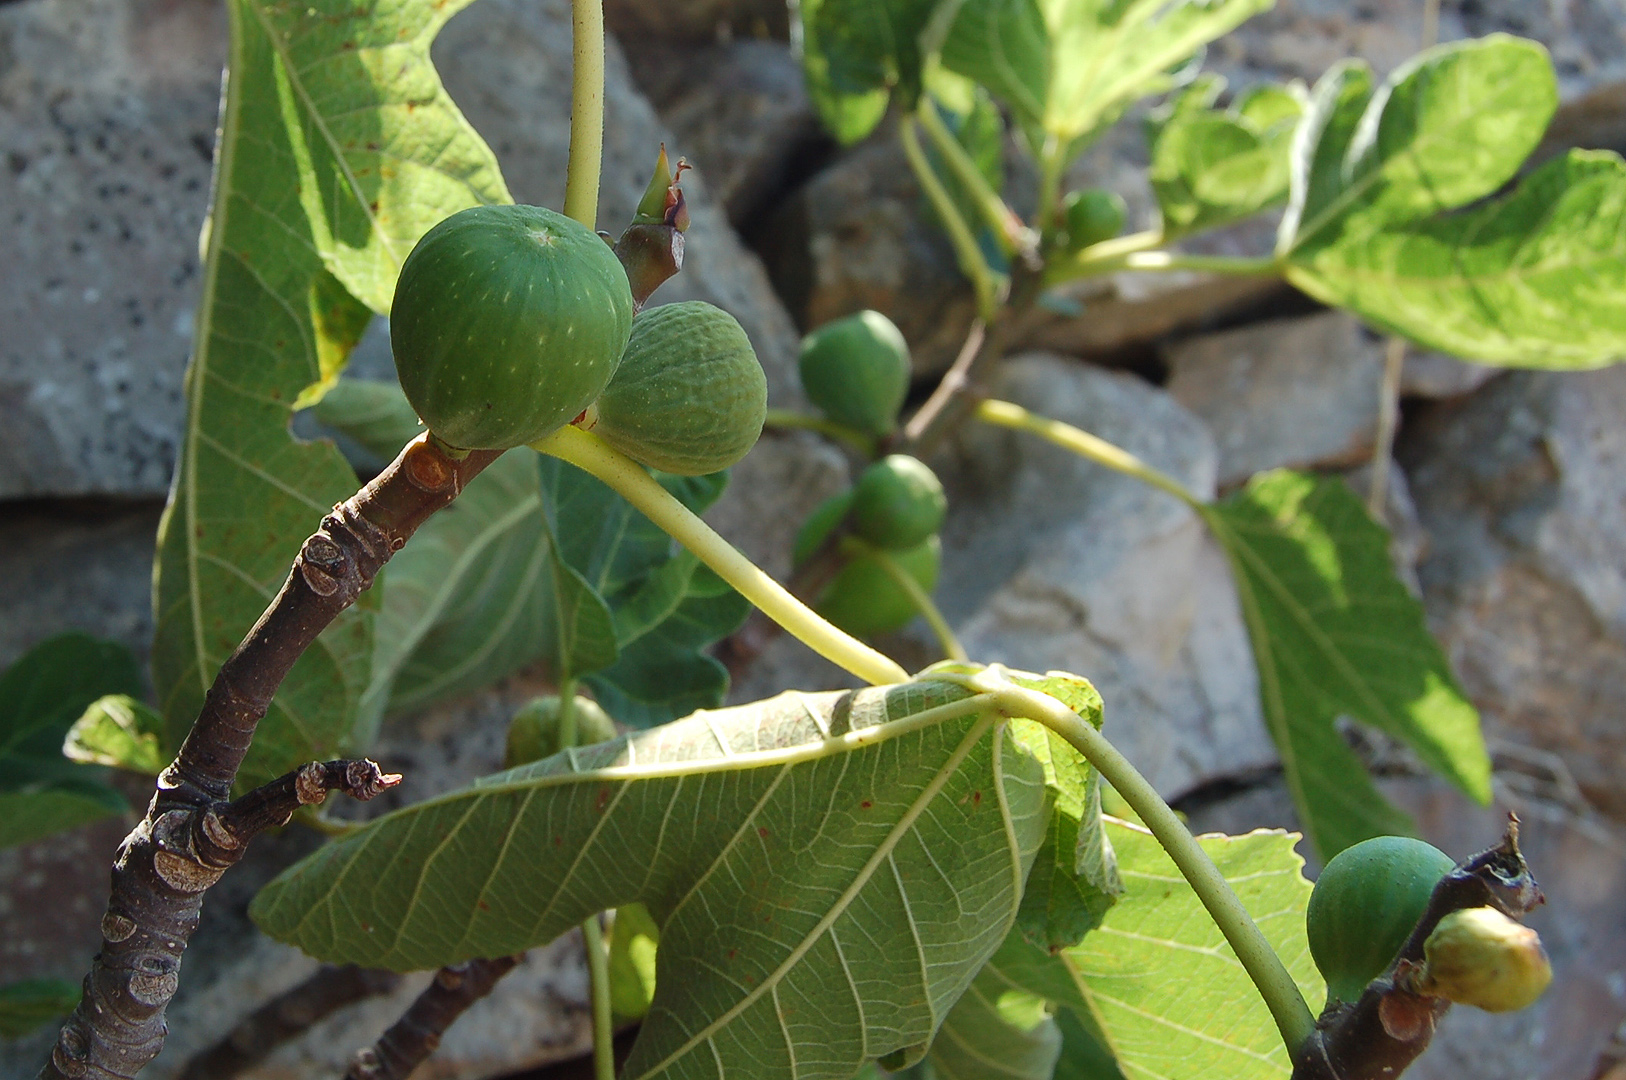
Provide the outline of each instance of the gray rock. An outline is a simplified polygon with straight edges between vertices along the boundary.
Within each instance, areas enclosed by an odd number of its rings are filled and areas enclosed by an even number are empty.
[[[801,159],[829,144],[808,97],[801,67],[786,43],[751,38],[701,45],[622,37],[623,50],[632,58],[631,72],[676,139],[669,151],[684,156],[704,178],[736,228],[746,228],[797,179],[791,172]]]
[[[1027,435],[977,425],[964,430],[936,462],[954,508],[944,532],[944,571],[938,600],[972,657],[1031,670],[1063,669],[1094,680],[1106,703],[1106,732],[1163,793],[1174,797],[1212,780],[1249,773],[1277,760],[1260,715],[1254,665],[1224,558],[1190,510],[1170,496]],[[1216,451],[1205,426],[1167,394],[1136,379],[1052,356],[1030,354],[1011,360],[1000,373],[999,395],[1112,440],[1207,497],[1214,491]]]
[[[0,8],[0,144],[5,147],[10,182],[0,187],[0,219],[6,223],[6,288],[0,292],[0,390],[0,498],[98,494],[161,498],[167,488],[183,414],[181,382],[190,342],[198,278],[198,234],[206,209],[226,32],[225,9],[203,1],[32,0]]]
[[[1431,535],[1431,550],[1419,569],[1429,616],[1470,696],[1480,706],[1488,732],[1558,755],[1596,806],[1619,818],[1626,815],[1619,777],[1626,766],[1626,731],[1619,722],[1619,703],[1626,691],[1626,444],[1618,418],[1626,412],[1626,367],[1587,373],[1510,373],[1469,397],[1428,414],[1404,436],[1399,452],[1408,469],[1421,520]]]
[[[607,26],[618,35],[648,35],[695,43],[741,36],[787,38],[789,31],[788,6],[781,0],[605,0],[604,11]]]
[[[1163,351],[1169,368],[1168,393],[1209,425],[1220,453],[1218,482],[1222,489],[1240,483],[1255,472],[1270,468],[1353,464],[1370,455],[1376,423],[1384,357],[1384,343],[1345,313],[1329,312],[1305,318],[1265,322],[1217,334],[1188,339]]]
[[[1462,396],[1477,389],[1500,373],[1501,369],[1490,365],[1467,362],[1438,352],[1421,350],[1414,347],[1408,349],[1403,366],[1400,390],[1403,396],[1431,399],[1442,399]]]
[[[1264,78],[1314,80],[1338,60],[1354,55],[1365,57],[1382,76],[1416,54],[1423,46],[1422,5],[1403,0],[1372,0],[1355,6],[1336,0],[1284,0],[1211,47],[1208,65],[1232,76],[1239,86]],[[1626,10],[1612,0],[1557,0],[1537,5],[1518,0],[1445,0],[1439,7],[1439,41],[1450,41],[1504,32],[1538,40],[1551,51],[1563,100],[1574,101],[1626,78]]]
[[[917,375],[945,370],[961,347],[974,315],[974,303],[946,235],[925,219],[923,199],[890,125],[879,134],[848,153],[796,191],[765,224],[760,245],[777,288],[800,326],[806,330],[867,307],[888,315],[908,339]]]

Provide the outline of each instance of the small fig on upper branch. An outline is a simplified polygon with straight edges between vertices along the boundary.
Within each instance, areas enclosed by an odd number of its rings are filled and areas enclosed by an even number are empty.
[[[803,338],[799,362],[801,380],[810,400],[829,418],[878,438],[896,430],[898,414],[907,394],[912,366],[907,343],[895,324],[879,312],[866,310],[826,324]]]
[[[613,375],[629,337],[633,307],[627,276],[611,250],[589,228],[544,207],[501,205],[465,209],[434,226],[416,245],[403,265],[390,313],[391,343],[403,391],[432,433],[449,446],[464,449],[505,449],[539,440],[569,422],[599,396]]]
[[[1066,234],[1064,244],[1067,250],[1074,252],[1119,236],[1123,231],[1126,220],[1126,204],[1121,196],[1109,190],[1092,188],[1071,192],[1065,198],[1062,205],[1062,218]]]
[[[941,530],[948,506],[942,485],[930,468],[916,458],[896,453],[868,466],[854,487],[850,518],[853,530],[858,536],[883,549],[898,551],[915,547]]]

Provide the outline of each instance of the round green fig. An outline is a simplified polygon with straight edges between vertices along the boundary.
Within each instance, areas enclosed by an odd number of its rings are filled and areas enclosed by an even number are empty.
[[[799,361],[800,377],[810,400],[829,418],[878,438],[895,431],[898,415],[908,391],[911,372],[908,344],[894,323],[879,312],[867,310],[825,324],[803,338]]]
[[[846,632],[861,637],[893,631],[907,624],[919,612],[910,596],[873,557],[860,555],[850,558],[823,589],[813,606],[817,613]],[[853,490],[832,497],[814,509],[799,531],[793,547],[793,559],[798,565],[811,557],[831,531],[847,518],[853,502]],[[888,553],[895,563],[927,593],[936,587],[940,566],[941,544],[934,534],[910,549]]]
[[[853,490],[851,521],[855,534],[877,546],[892,551],[913,548],[940,530],[946,515],[947,503],[941,483],[931,469],[915,457],[895,453],[872,464],[863,472]]]
[[[567,424],[597,398],[611,379],[627,343],[634,309],[626,273],[608,246],[590,229],[547,208],[501,204],[464,210],[435,225],[415,246],[402,267],[390,313],[391,343],[403,391],[432,433],[451,446],[466,449],[504,449],[532,442]]]
[[[729,313],[702,301],[687,301],[645,310],[633,319],[630,340],[613,378],[596,403],[591,430],[612,446],[647,466],[682,475],[704,475],[729,467],[745,456],[758,440],[766,417],[766,378],[745,331]]]
[[[1491,1012],[1518,1011],[1536,1002],[1552,980],[1551,965],[1537,933],[1492,907],[1481,907],[1454,911],[1444,916],[1424,942],[1426,966],[1417,986],[1420,991]]]
[[[561,699],[556,694],[535,698],[519,710],[510,722],[506,740],[505,767],[510,768],[552,756],[565,748],[560,745],[560,715]],[[577,729],[573,745],[587,745],[615,738],[618,732],[613,721],[595,701],[579,695],[574,697],[572,709]]]
[[[1453,859],[1426,842],[1408,837],[1386,836],[1366,840],[1342,851],[1329,861],[1317,880],[1306,913],[1308,941],[1312,956],[1327,982],[1329,1000],[1356,1001],[1368,983],[1387,969],[1427,908],[1434,886],[1455,866]]]
[[[1063,201],[1062,214],[1066,232],[1066,249],[1076,252],[1091,245],[1115,238],[1123,232],[1126,219],[1126,203],[1117,193],[1104,189],[1093,188],[1070,192]]]

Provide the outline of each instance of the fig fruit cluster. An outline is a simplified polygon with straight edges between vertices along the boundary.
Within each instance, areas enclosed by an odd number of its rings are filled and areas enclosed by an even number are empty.
[[[893,454],[868,466],[851,489],[817,506],[798,534],[792,556],[798,565],[807,561],[839,527],[845,529],[876,551],[883,552],[927,594],[936,586],[940,565],[941,546],[938,534],[946,515],[946,497],[937,476],[923,463],[907,455]],[[877,555],[863,552],[847,558],[812,605],[821,616],[848,632],[862,637],[897,630],[919,613],[913,598],[885,569]]]
[[[602,237],[571,219],[542,207],[505,205],[465,209],[433,227],[418,243],[403,265],[391,311],[391,340],[402,389],[433,435],[454,449],[501,449],[537,442],[578,418],[619,451],[652,468],[688,475],[716,472],[737,462],[757,442],[766,415],[766,379],[746,334],[733,317],[710,304],[689,301],[637,313],[625,268]]]

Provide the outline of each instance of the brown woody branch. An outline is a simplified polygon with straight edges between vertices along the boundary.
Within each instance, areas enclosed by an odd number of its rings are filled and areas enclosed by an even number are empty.
[[[294,662],[332,620],[370,586],[381,567],[433,513],[444,507],[501,451],[476,451],[454,458],[425,435],[415,440],[377,477],[324,519],[320,529],[306,540],[281,591],[219,671],[195,723],[175,760],[160,777],[147,814],[123,841],[115,857],[102,945],[84,982],[82,1001],[64,1026],[40,1080],[129,1080],[160,1051],[166,1031],[164,1013],[176,990],[181,956],[197,925],[203,894],[240,855],[254,831],[332,780],[354,793],[388,785],[375,768],[351,783],[350,762],[338,773],[310,774],[310,765],[232,804],[227,800],[258,723]]]
[[[477,959],[439,970],[430,984],[399,1019],[372,1046],[358,1052],[345,1076],[345,1080],[406,1080],[413,1070],[436,1050],[445,1031],[474,1003],[489,994],[499,980],[514,968],[523,958],[522,954],[490,959]]]
[[[1387,972],[1369,983],[1358,1002],[1332,1004],[1318,1020],[1316,1030],[1294,1056],[1293,1080],[1390,1080],[1399,1075],[1428,1047],[1438,1023],[1451,1006],[1445,998],[1420,995],[1408,989],[1406,975],[1424,961],[1424,943],[1443,917],[1457,910],[1488,906],[1520,919],[1545,900],[1518,847],[1518,817],[1511,814],[1502,843],[1459,864],[1435,888],[1425,912]]]
[[[348,965],[340,967],[324,966],[306,980],[263,1005],[237,1024],[222,1040],[192,1058],[180,1075],[180,1080],[229,1080],[264,1058],[280,1045],[299,1035],[345,1006],[393,991],[402,979],[397,973]]]

